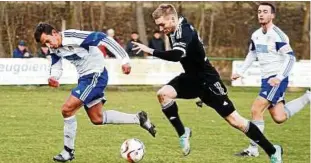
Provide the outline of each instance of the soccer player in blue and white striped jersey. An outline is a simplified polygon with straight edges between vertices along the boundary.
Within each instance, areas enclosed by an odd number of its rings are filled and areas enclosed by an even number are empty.
[[[275,5],[266,2],[259,4],[258,13],[258,19],[261,27],[252,34],[249,52],[241,68],[236,73],[232,75],[232,80],[235,80],[243,75],[243,74],[257,57],[260,65],[262,80],[260,93],[253,103],[252,108],[252,122],[257,125],[262,132],[264,131],[264,123],[263,114],[266,109],[268,109],[274,121],[279,124],[284,122],[305,107],[310,101],[310,91],[307,91],[304,95],[285,104],[284,98],[288,83],[288,77],[296,60],[294,53],[290,45],[288,36],[272,22],[275,16]],[[252,140],[248,148],[237,154],[239,156],[248,156],[257,157],[259,154],[257,144]]]
[[[76,67],[79,77],[78,83],[77,87],[72,90],[70,96],[62,107],[62,114],[64,118],[64,150],[53,158],[55,161],[64,162],[74,159],[74,141],[76,136],[77,122],[75,114],[82,105],[85,109],[92,123],[96,125],[113,124],[138,124],[155,137],[155,127],[148,118],[146,113],[142,111],[136,114],[128,114],[112,110],[102,111],[102,108],[105,101],[104,92],[108,82],[108,73],[105,67],[104,58],[98,47],[100,45],[104,45],[118,58],[122,60],[122,69],[125,74],[129,74],[131,69],[129,62],[130,60],[127,53],[125,51],[119,44],[102,32],[94,32],[74,30],[68,30],[61,32],[59,32],[49,24],[45,23],[39,23],[35,30],[34,36],[37,42],[50,48],[51,56],[52,60],[51,61],[50,78],[48,80],[50,86],[54,87],[58,87],[59,85],[58,81],[62,74],[62,60],[65,59],[71,62]]]

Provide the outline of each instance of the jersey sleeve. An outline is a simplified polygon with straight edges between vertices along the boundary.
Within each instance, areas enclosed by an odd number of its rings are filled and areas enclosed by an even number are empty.
[[[178,50],[182,51],[183,55],[181,56],[184,57],[186,56],[186,50],[188,46],[192,40],[192,34],[193,30],[189,24],[184,24],[186,25],[183,25],[176,31],[175,36],[176,40],[173,44],[171,49]]]
[[[246,57],[246,58],[243,63],[242,67],[239,70],[238,68],[237,75],[238,73],[241,77],[245,72],[252,64],[256,59],[257,57],[256,52],[256,48],[254,43],[252,39],[251,42],[249,46],[249,51]]]
[[[62,66],[62,58],[53,53],[51,54],[49,55],[51,55],[50,66],[50,76],[56,78],[54,79],[59,80],[62,74],[63,69]]]
[[[130,60],[128,55],[126,51],[121,47],[119,43],[116,42],[113,38],[109,37],[105,34],[101,32],[94,32],[90,34],[85,39],[80,45],[82,47],[88,50],[90,46],[97,46],[97,47],[101,45],[105,46],[108,50],[116,56],[116,58],[121,59],[123,64],[129,63]]]
[[[114,39],[110,37],[107,37],[105,38],[99,42],[100,45],[104,45],[109,51],[113,53],[116,57],[117,58],[122,60],[122,64],[126,64],[130,62],[129,56],[128,55],[126,51],[121,47],[119,43],[117,43]]]
[[[282,56],[284,57],[284,61],[280,68],[280,69],[276,77],[277,78],[280,80],[282,80],[288,76],[292,69],[296,60],[296,58],[292,49],[289,43],[289,41],[288,37],[284,34],[280,33],[277,38],[275,44],[276,51]]]

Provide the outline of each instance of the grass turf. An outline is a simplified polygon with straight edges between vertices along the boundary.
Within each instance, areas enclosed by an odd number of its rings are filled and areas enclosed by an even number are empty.
[[[120,156],[119,152],[121,143],[126,139],[135,137],[143,141],[147,151],[145,157],[142,162],[149,163],[204,163],[237,162],[241,163],[246,162],[261,163],[270,161],[264,152],[260,150],[261,155],[257,158],[239,158],[232,155],[247,146],[248,140],[242,133],[230,127],[213,109],[206,107],[198,109],[195,104],[195,100],[178,100],[179,112],[184,124],[192,128],[193,134],[191,140],[192,150],[190,156],[182,157],[176,133],[162,113],[156,98],[155,90],[141,89],[135,89],[131,91],[107,90],[106,95],[108,101],[104,109],[112,109],[132,113],[142,110],[147,111],[152,121],[156,124],[158,133],[155,139],[137,125],[119,125],[93,126],[82,108],[77,114],[78,126],[76,141],[76,158],[72,163],[84,163],[88,162],[99,163],[121,163],[125,162]],[[60,109],[70,92],[69,86],[58,89],[43,87],[24,86],[20,87],[2,86],[0,90],[0,163],[38,163],[53,162],[52,157],[60,152],[63,146],[63,120]],[[284,162],[295,163],[305,163],[310,162],[310,111],[308,106],[284,124],[278,125],[273,122],[268,112],[265,113],[265,133],[271,141],[282,145],[284,149]],[[250,107],[258,92],[258,88],[235,88],[229,87],[229,95],[240,113],[250,119]],[[289,92],[287,96],[287,101],[299,96],[305,92]]]

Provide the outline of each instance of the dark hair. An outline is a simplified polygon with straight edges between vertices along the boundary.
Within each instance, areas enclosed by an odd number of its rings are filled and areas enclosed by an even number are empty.
[[[134,31],[132,32],[130,33],[132,34],[138,34],[138,32]]]
[[[276,12],[276,8],[274,3],[272,2],[261,2],[260,5],[266,5],[271,7],[271,13],[275,14]]]
[[[47,23],[41,22],[36,26],[34,35],[36,42],[40,42],[41,35],[44,33],[48,35],[51,35],[52,34],[52,30],[56,30],[53,26]]]
[[[160,33],[162,33],[158,30],[155,30],[153,33],[153,34]]]

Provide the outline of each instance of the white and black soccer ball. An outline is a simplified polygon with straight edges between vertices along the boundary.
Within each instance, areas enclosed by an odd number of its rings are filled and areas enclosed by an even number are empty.
[[[130,139],[125,140],[121,146],[120,152],[122,157],[123,158],[127,160],[127,161],[131,163],[135,163],[141,161],[143,159],[145,152],[145,147],[143,143],[143,142],[138,139],[134,138]]]

